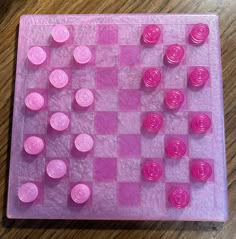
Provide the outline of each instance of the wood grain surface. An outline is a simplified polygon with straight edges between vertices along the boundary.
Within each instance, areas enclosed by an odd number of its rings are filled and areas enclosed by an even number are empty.
[[[18,239],[29,238],[35,239],[39,238],[64,239],[70,238],[93,239],[120,238],[124,239],[159,238],[179,239],[183,238],[206,239],[216,238],[219,239],[236,239],[236,99],[236,66],[236,0],[230,0],[135,0],[57,0],[0,0],[0,209],[1,213],[0,222],[0,239]],[[192,222],[151,222],[147,221],[141,222],[129,221],[125,222],[115,221],[82,221],[16,220],[10,220],[6,218],[6,203],[9,163],[10,139],[13,102],[16,58],[17,40],[19,17],[24,14],[65,14],[96,13],[207,13],[212,12],[217,13],[220,17],[220,24],[222,55],[224,90],[225,124],[226,132],[227,167],[229,204],[229,219],[226,223]]]

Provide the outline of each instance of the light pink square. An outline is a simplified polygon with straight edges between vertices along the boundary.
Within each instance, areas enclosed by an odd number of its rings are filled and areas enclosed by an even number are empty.
[[[50,65],[53,67],[67,67],[72,65],[73,61],[73,54],[74,46],[60,46],[62,47],[52,48],[51,50],[51,54]]]
[[[132,206],[136,207],[140,205],[141,199],[141,187],[139,183],[131,182],[122,182],[118,184],[118,201],[121,206],[127,206],[132,207]]]
[[[113,135],[96,135],[95,139],[94,150],[94,156],[97,157],[117,157],[117,137]]]
[[[96,41],[96,25],[92,24],[88,24],[84,23],[85,24],[74,25],[74,42],[79,45],[95,45]]]
[[[123,134],[125,135],[120,135],[118,136],[119,154],[120,157],[140,157],[141,147],[140,139],[140,135],[136,134]]]
[[[200,47],[193,46],[189,44],[187,47],[186,52],[186,63],[191,66],[205,66],[209,65],[209,57],[208,59],[209,53],[209,48],[208,50],[209,45],[208,44],[204,44]]]
[[[74,134],[84,133],[93,134],[94,132],[94,112],[80,111],[76,112],[75,111],[71,112],[71,132]]]
[[[141,47],[140,60],[141,65],[144,66],[162,66],[163,64],[163,45],[157,44],[153,47],[144,47],[146,46]]]
[[[29,35],[30,37],[28,38],[29,42],[28,44],[32,46],[36,46],[36,45],[40,46],[44,45],[49,45],[50,43],[51,31],[53,27],[52,25],[35,25],[31,27],[30,26]]]
[[[132,90],[120,90],[119,93],[119,107],[120,111],[139,111],[140,107],[140,92],[138,90],[134,90],[130,89]]]
[[[140,47],[137,45],[123,45],[121,46],[120,47],[120,65],[123,66],[133,66],[139,64],[140,60]]]
[[[116,67],[99,67],[101,68],[96,68],[96,85],[98,89],[116,88],[118,84],[118,71]]]
[[[138,112],[119,112],[118,115],[119,122],[118,127],[118,132],[122,134],[129,133],[139,134],[141,129],[140,113]]]
[[[97,26],[97,43],[100,44],[117,44],[118,42],[118,26],[114,24],[101,24]]]
[[[116,180],[117,174],[117,163],[116,158],[96,158],[94,161],[94,179],[97,181],[103,182],[106,181],[111,181]]]
[[[141,84],[142,72],[143,71],[139,68],[135,67],[123,67],[119,69],[118,78],[119,79],[118,84],[120,89],[139,89]]]
[[[142,157],[153,158],[163,158],[164,156],[164,137],[163,135],[155,134],[154,135],[150,134],[151,135],[146,135],[143,137],[142,138],[141,142],[142,150],[142,154],[141,152]]]
[[[117,112],[96,112],[95,115],[95,130],[97,134],[115,134],[117,133],[118,123],[118,117]]]
[[[91,67],[89,68],[75,69],[72,74],[72,89],[88,88],[91,89],[95,88],[95,68]]]
[[[104,89],[102,90],[96,90],[95,97],[95,110],[98,111],[117,111],[118,105],[117,107],[118,102],[117,104],[118,99],[117,92],[116,90]]]
[[[96,48],[96,66],[101,67],[112,67],[117,65],[118,61],[119,50],[118,46],[102,45],[98,45]]]
[[[141,92],[141,109],[143,112],[150,111],[161,111],[163,110],[164,92],[164,91],[159,89],[155,89],[155,90],[148,92],[145,91]]]
[[[177,44],[175,43],[181,44],[185,43],[185,24],[181,25],[168,24],[163,27],[163,40],[164,44]]]
[[[132,25],[130,24],[119,24],[119,32],[118,41],[120,45],[138,45],[140,44],[141,32],[141,25],[137,24]]]

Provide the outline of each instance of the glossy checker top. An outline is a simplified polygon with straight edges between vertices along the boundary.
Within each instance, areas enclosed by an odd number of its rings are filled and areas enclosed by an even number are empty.
[[[75,219],[144,220],[197,220],[224,221],[227,217],[227,206],[222,87],[218,19],[216,15],[157,15],[133,14],[131,15],[47,15],[22,16],[20,23],[15,94],[7,216],[11,218]]]

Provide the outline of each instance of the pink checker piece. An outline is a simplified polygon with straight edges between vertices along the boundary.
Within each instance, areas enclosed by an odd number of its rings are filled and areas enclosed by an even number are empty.
[[[166,155],[171,158],[175,159],[179,159],[183,157],[186,153],[186,147],[185,143],[181,140],[176,138],[177,139],[173,139],[167,142],[165,148]]]
[[[70,35],[68,28],[66,26],[58,24],[54,26],[51,32],[51,35],[54,41],[58,43],[63,43],[67,41],[69,39]]]
[[[82,134],[78,135],[75,139],[74,143],[77,150],[81,152],[86,152],[90,151],[93,147],[94,145],[94,141],[92,137],[90,135],[86,134]]]
[[[202,113],[198,113],[200,114],[195,115],[192,119],[190,123],[190,126],[193,132],[196,133],[203,134],[205,133],[210,129],[211,125],[211,121],[210,117],[206,114]]]
[[[194,26],[191,31],[189,37],[190,42],[196,45],[200,45],[204,43],[206,40],[209,34],[209,29],[208,25],[200,23],[195,25]]]
[[[52,71],[49,77],[49,80],[52,85],[56,88],[60,89],[65,87],[68,83],[68,76],[66,72],[60,69],[55,69],[57,70]]]
[[[74,186],[71,191],[71,197],[74,202],[78,204],[82,204],[86,202],[89,198],[91,194],[91,192],[88,186],[84,184],[78,184]]]
[[[156,162],[152,161],[146,161],[142,166],[142,174],[145,179],[149,181],[156,181],[161,177],[162,173],[162,169],[161,165]]]
[[[143,35],[142,35],[144,43],[153,44],[157,43],[159,39],[161,34],[161,30],[160,29],[157,25],[151,24],[152,25],[148,25],[144,28],[143,33]]]
[[[191,72],[188,78],[188,80],[189,84],[195,87],[203,87],[209,78],[209,72],[206,68],[201,66],[198,66],[194,68]]]
[[[74,50],[73,54],[74,56],[75,61],[80,64],[85,64],[89,62],[91,60],[92,56],[90,49],[86,46],[77,46]]]
[[[161,74],[160,70],[159,70],[156,68],[150,68],[146,70],[143,75],[143,79],[142,77],[144,83],[146,87],[152,87],[150,88],[156,87],[160,84],[161,78]]]
[[[27,153],[31,155],[37,155],[41,153],[43,151],[44,147],[44,141],[39,137],[35,136],[31,136],[27,138],[24,143],[24,148]]]
[[[178,44],[172,44],[174,45],[170,45],[167,49],[165,53],[164,62],[169,65],[174,66],[179,65],[182,60],[184,56],[185,52],[183,46],[182,46]]]
[[[44,49],[38,46],[36,46],[31,48],[30,48],[28,52],[27,56],[30,62],[34,65],[40,65],[45,62],[45,61],[47,57],[47,55]]]
[[[75,99],[78,105],[82,107],[89,107],[94,101],[94,96],[92,92],[88,89],[82,88],[84,89],[80,89],[76,92],[75,97]]]
[[[174,90],[170,90],[166,92],[165,97],[165,103],[168,108],[171,109],[176,110],[174,109],[179,109],[183,103],[184,101],[184,95],[182,91],[181,90],[173,89]]]
[[[198,161],[193,162],[191,166],[191,175],[196,179],[200,181],[207,181],[209,179],[212,174],[212,168],[210,164],[209,163],[202,160],[198,160]]]
[[[65,162],[63,160],[55,159],[56,160],[51,160],[47,165],[46,170],[47,174],[50,178],[57,179],[62,178],[66,173],[67,168]]]
[[[188,205],[190,200],[189,193],[181,188],[176,188],[172,190],[171,190],[168,196],[168,199],[171,205],[176,208],[184,208]]]
[[[143,125],[147,131],[153,133],[157,133],[161,128],[163,124],[163,119],[161,115],[157,113],[151,113],[147,114],[145,119]]]
[[[20,186],[18,190],[18,198],[19,198],[21,202],[25,203],[29,203],[35,201],[35,200],[38,196],[38,188],[34,183],[28,182],[29,183],[25,183]]]
[[[58,113],[54,113],[50,118],[50,124],[53,129],[57,131],[63,131],[68,128],[70,122],[69,117],[65,114],[61,112],[56,112]]]
[[[44,97],[40,94],[36,92],[32,92],[28,94],[25,99],[25,104],[27,108],[33,111],[39,111],[44,105]]]

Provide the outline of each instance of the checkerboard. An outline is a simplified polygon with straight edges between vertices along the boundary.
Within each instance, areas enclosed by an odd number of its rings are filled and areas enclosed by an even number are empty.
[[[214,15],[173,15],[143,14],[126,14],[122,15],[23,15],[20,21],[14,106],[7,216],[13,218],[129,220],[184,220],[223,221],[227,219],[227,197],[222,86],[218,18]],[[192,91],[187,84],[187,75],[192,66],[206,66],[210,73],[210,79],[202,90]],[[196,182],[190,178],[190,165],[193,159],[206,158],[213,168],[213,175],[205,182]],[[189,130],[189,121],[192,114],[203,111],[211,117],[212,128],[204,135],[194,135]],[[178,160],[167,158],[165,154],[165,140],[172,136],[178,136],[184,139],[187,149],[185,156]],[[169,45],[178,43],[184,47],[185,53],[183,61],[176,67],[168,67],[163,62],[164,51]],[[190,194],[190,204],[184,208],[170,207],[168,200],[168,190],[177,184]],[[161,70],[162,78],[160,85],[152,91],[145,91],[140,86],[144,70],[154,66]],[[207,41],[199,47],[188,44],[188,36],[194,24],[200,22],[208,24],[210,31]],[[157,134],[142,134],[143,117],[148,112],[159,112],[163,117],[163,126]],[[169,89],[180,89],[184,92],[185,102],[178,111],[167,111],[163,103],[165,92]],[[154,159],[161,165],[163,172],[159,180],[151,183],[142,177],[141,164],[148,159]],[[143,29],[147,24],[157,24],[161,30],[161,36],[157,44],[151,47],[144,46],[140,41]],[[74,99],[75,91],[81,88],[89,88],[94,94],[94,104],[86,110],[77,110]],[[37,199],[32,203],[22,203],[17,196],[19,186],[27,182],[32,182],[38,186],[39,192]],[[66,175],[58,180],[50,179],[45,172],[46,164],[53,159],[61,159],[66,163],[67,169]],[[69,128],[60,133],[51,132],[48,125],[50,116],[56,112],[64,112],[70,119]],[[79,205],[73,202],[70,196],[70,189],[78,183],[84,183],[91,189],[91,196],[86,203]],[[87,154],[79,154],[73,147],[74,138],[81,133],[90,134],[94,140],[94,148]],[[45,143],[45,149],[37,156],[28,155],[23,148],[24,140],[32,135],[41,137]],[[58,47],[51,44],[51,29],[57,24],[63,24],[68,28],[71,37],[66,43]],[[44,96],[45,105],[39,112],[32,112],[26,109],[24,102],[26,95],[34,91]],[[49,83],[49,74],[55,69],[62,69],[69,75],[69,82],[62,90],[55,89]],[[27,55],[29,48],[35,46],[41,46],[47,54],[47,59],[42,65],[30,67]],[[92,58],[88,64],[77,66],[73,60],[73,49],[79,45],[86,45],[92,53]]]

